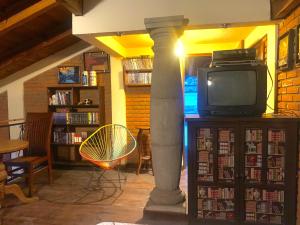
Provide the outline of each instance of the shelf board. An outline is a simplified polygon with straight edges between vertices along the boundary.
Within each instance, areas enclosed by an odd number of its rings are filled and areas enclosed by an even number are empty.
[[[48,90],[65,90],[80,89],[97,89],[100,87],[98,86],[70,86],[67,84],[62,84],[62,86],[56,86],[48,87]],[[64,85],[66,86],[63,86]]]
[[[56,166],[79,166],[77,167],[84,166],[91,166],[92,164],[87,161],[80,160],[82,161],[53,161],[53,165]]]
[[[51,145],[58,146],[80,146],[81,144],[82,143],[76,144],[72,144],[58,143],[51,143]]]
[[[49,105],[48,107],[53,109],[58,108],[99,108],[99,105],[97,104],[93,104],[89,105]]]
[[[149,87],[152,85],[150,84],[124,84],[128,87]]]
[[[60,127],[65,127],[69,126],[76,127],[99,127],[102,125],[98,124],[53,124],[53,126]]]
[[[153,69],[125,69],[125,72],[128,73],[152,73]]]

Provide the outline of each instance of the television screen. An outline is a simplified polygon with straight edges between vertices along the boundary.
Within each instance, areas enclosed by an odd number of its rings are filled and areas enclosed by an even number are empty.
[[[209,71],[207,78],[207,99],[208,105],[215,106],[229,106],[256,105],[256,94],[257,92],[256,87],[257,83],[256,78],[256,71],[252,70],[246,71],[233,71]]]

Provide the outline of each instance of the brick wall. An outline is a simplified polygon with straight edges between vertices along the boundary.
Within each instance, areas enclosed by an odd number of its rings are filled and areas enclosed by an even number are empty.
[[[54,86],[59,86],[57,76],[58,72],[58,68],[53,68],[29,80],[24,83],[24,104],[25,112],[48,112],[48,98],[47,87]],[[98,84],[105,87],[105,123],[111,123],[111,85],[110,74],[100,74],[98,77]],[[83,62],[83,54],[75,57],[67,61],[59,66],[80,66],[80,70],[83,71],[84,67]],[[80,87],[80,84],[76,85]],[[63,86],[68,86],[64,84]],[[96,50],[92,50],[93,52]]]
[[[0,106],[1,104],[0,111],[0,121],[3,121],[8,120],[8,105],[7,92],[4,92],[0,94]],[[2,128],[0,128],[0,139],[8,139],[9,137],[9,129],[6,127]]]
[[[296,114],[300,117],[300,69],[294,66],[291,70],[283,72],[277,72],[277,90],[278,94],[277,99],[277,104],[278,112],[283,113],[294,115]],[[288,31],[297,27],[300,23],[300,7],[296,8],[289,16],[280,23],[279,28],[279,38]],[[300,179],[298,179],[298,189],[297,212],[297,224],[300,224]],[[300,172],[297,176],[300,177]],[[300,162],[298,167],[300,168]]]
[[[127,88],[126,89],[126,117],[127,125],[128,129],[132,132],[133,136],[136,137],[138,132],[138,128],[149,128],[150,126],[150,87],[129,87]],[[136,163],[137,161],[137,151],[135,151],[129,158],[129,162],[132,163]]]
[[[295,65],[291,70],[282,72],[278,72],[277,76],[278,86],[277,93],[278,91],[277,102],[278,112],[300,115],[300,68],[296,68]],[[296,8],[289,16],[280,23],[279,28],[279,38],[283,35],[288,31],[297,27],[300,23],[300,7]]]

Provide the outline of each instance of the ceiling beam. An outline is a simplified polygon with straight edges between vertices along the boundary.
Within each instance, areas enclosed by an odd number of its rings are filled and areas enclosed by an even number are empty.
[[[82,16],[83,14],[83,0],[59,0],[57,1],[61,4],[73,14],[76,16]]]
[[[300,5],[300,1],[298,0],[271,0],[271,16],[273,20],[278,19],[283,19],[291,13],[293,9]]]
[[[79,39],[72,35],[72,33],[71,29],[68,30],[59,34],[54,37],[48,39],[23,52],[21,52],[8,59],[5,61],[1,62],[0,67],[0,79],[1,79],[11,74],[5,74],[8,67],[9,69],[12,64],[15,68],[18,66],[18,63],[28,60],[34,56],[38,56],[42,54],[43,54],[44,49],[50,48],[50,50],[55,48],[54,46],[55,44],[63,41],[66,39],[74,37],[74,39]],[[74,43],[73,41],[69,41],[71,45],[72,44]],[[68,47],[65,43],[63,47]],[[57,51],[57,49],[54,50]]]
[[[2,34],[7,32],[14,28],[15,28],[22,25],[28,21],[42,14],[46,11],[53,7],[57,4],[57,0],[42,0],[36,3],[8,18],[7,19],[0,22],[0,33]]]

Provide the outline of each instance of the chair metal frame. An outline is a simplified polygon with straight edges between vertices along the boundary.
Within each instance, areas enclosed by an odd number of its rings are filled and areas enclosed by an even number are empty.
[[[94,165],[98,166],[98,167],[104,169],[97,179],[98,184],[103,176],[105,171],[114,169],[116,166],[118,169],[118,175],[119,187],[121,190],[121,184],[120,169],[119,169],[121,161],[126,158],[135,150],[137,145],[136,141],[134,137],[128,129],[128,128],[122,125],[118,124],[109,124],[103,126],[99,128],[94,132],[85,140],[81,143],[79,150],[80,155],[85,159],[89,161]],[[123,145],[118,147],[125,147],[124,140],[118,142],[118,143],[113,140],[115,136],[120,138],[115,131],[116,127],[121,130],[125,132],[126,130],[126,140],[127,144],[125,149],[127,149],[128,143],[130,143],[130,150],[125,152],[125,154],[119,155],[119,154],[114,158],[109,158],[106,156],[113,156],[113,153],[117,150],[113,146],[115,143]],[[89,183],[91,184],[93,177],[91,177]],[[116,135],[112,138],[110,135]],[[129,137],[131,141],[127,142]],[[125,175],[125,182],[127,179]],[[112,131],[108,130],[112,128]],[[118,153],[121,151],[118,149]],[[98,135],[99,138],[95,137]]]

